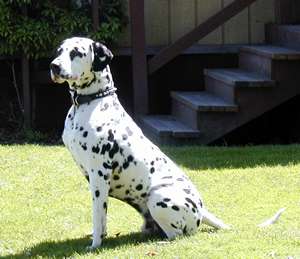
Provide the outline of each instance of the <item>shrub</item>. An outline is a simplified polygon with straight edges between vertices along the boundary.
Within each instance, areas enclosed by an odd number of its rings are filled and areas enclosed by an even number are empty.
[[[122,0],[102,0],[100,19],[100,27],[98,31],[93,31],[90,5],[83,0],[79,1],[63,1],[45,0],[41,1],[35,0],[0,0],[0,54],[13,55],[19,55],[23,53],[28,57],[36,59],[49,56],[49,51],[59,44],[64,38],[72,36],[86,36],[103,42],[107,44],[111,44],[115,43],[122,29],[126,22],[126,18],[124,14],[124,8]]]

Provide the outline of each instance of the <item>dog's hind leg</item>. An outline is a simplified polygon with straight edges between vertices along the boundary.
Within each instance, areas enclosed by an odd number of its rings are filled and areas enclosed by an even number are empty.
[[[172,199],[169,197],[173,197],[174,192],[171,188],[165,187],[167,188],[161,188],[157,190],[153,191],[149,197],[147,204],[149,211],[153,219],[163,231],[165,235],[170,240],[174,239],[178,235],[194,233],[197,228],[196,220],[193,220],[193,215],[188,211],[183,209],[176,199]]]

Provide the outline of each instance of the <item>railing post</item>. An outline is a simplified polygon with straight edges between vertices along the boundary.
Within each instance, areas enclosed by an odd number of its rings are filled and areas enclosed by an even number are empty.
[[[21,59],[21,74],[22,78],[23,94],[23,98],[24,118],[24,127],[28,129],[32,127],[32,116],[31,97],[30,76],[30,70],[29,66],[30,66],[29,60],[25,55],[23,52]],[[27,16],[28,12],[27,8],[25,5],[22,9],[22,11],[23,15]]]
[[[28,129],[29,128],[31,128],[32,124],[32,119],[31,100],[31,94],[29,73],[29,60],[23,54],[21,63],[22,65],[22,79],[23,93],[23,97],[24,117],[24,127]]]
[[[99,29],[99,0],[92,0],[92,15],[93,25],[93,29],[94,31],[98,31]]]
[[[144,0],[129,0],[130,7],[131,25],[132,52],[133,85],[134,99],[134,115],[136,116],[148,114],[149,110],[148,103],[148,91],[147,68],[146,46],[145,33],[144,6]]]

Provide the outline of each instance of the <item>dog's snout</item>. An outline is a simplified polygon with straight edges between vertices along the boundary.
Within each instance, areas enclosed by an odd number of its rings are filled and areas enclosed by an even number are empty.
[[[51,63],[50,66],[50,68],[53,74],[55,75],[59,75],[61,71],[61,67],[58,65],[54,63]]]

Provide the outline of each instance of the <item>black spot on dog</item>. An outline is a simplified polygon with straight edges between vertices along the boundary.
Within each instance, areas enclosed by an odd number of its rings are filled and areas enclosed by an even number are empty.
[[[102,127],[100,126],[99,125],[96,129],[97,133],[98,132],[102,131]]]
[[[100,194],[99,190],[97,190],[95,191],[95,195],[97,198],[101,195]]]
[[[171,207],[171,208],[176,211],[179,211],[180,210],[178,206],[174,205]]]
[[[107,103],[105,103],[103,107],[99,110],[104,111],[105,111],[109,108],[109,104]]]
[[[142,193],[140,196],[143,198],[147,197],[148,194],[146,193]]]
[[[123,134],[122,137],[123,140],[127,140],[128,138],[129,137],[125,134]]]
[[[174,177],[172,176],[165,176],[160,179],[172,179]]]
[[[100,149],[98,145],[97,146],[93,146],[92,148],[92,152],[98,154],[100,151]]]
[[[103,204],[103,207],[106,211],[107,209],[107,203],[105,201]]]
[[[138,184],[136,187],[136,190],[141,191],[143,189],[143,185],[142,184]]]
[[[197,225],[198,228],[201,222],[199,218],[196,223]]]
[[[150,168],[150,172],[152,175],[155,171],[155,168],[153,167]]]
[[[183,190],[186,194],[190,194],[191,192],[191,190],[189,189],[183,189]]]
[[[193,204],[191,205],[195,208],[197,208],[196,204],[189,198],[185,198],[185,199],[188,203]]]
[[[125,185],[118,185],[117,184],[116,189],[119,189],[123,187]]]
[[[85,143],[83,144],[81,144],[82,149],[85,151],[87,150],[87,144]]]
[[[105,162],[104,161],[103,166],[105,169],[112,169],[111,165],[110,165]]]
[[[126,160],[123,164],[123,168],[126,169],[129,167],[129,162],[127,161]]]
[[[105,181],[106,181],[110,178],[109,177],[107,174],[103,176]]]
[[[152,160],[150,164],[153,166],[155,162],[153,161]]]
[[[119,165],[120,164],[116,161],[115,160],[112,164],[112,169],[115,170]]]
[[[168,202],[172,200],[169,198],[164,198],[163,200],[164,202]]]
[[[77,47],[74,48],[74,49],[70,51],[70,57],[71,61],[73,61],[75,57],[79,57],[82,58],[83,54],[79,51]]]
[[[178,228],[172,223],[171,222],[171,226],[176,229]]]
[[[130,192],[130,190],[126,190],[125,193],[127,196]]]
[[[119,180],[121,178],[117,175],[114,175],[113,178],[113,180]]]
[[[115,154],[119,151],[119,147],[116,141],[114,141],[114,143],[110,151],[109,152],[109,157],[112,158],[113,158]]]
[[[103,156],[107,151],[108,153],[111,147],[111,144],[110,143],[106,143],[108,144],[105,144],[102,146],[101,153]]]
[[[199,203],[200,207],[203,207],[203,204],[201,200],[199,200]]]
[[[132,162],[134,159],[135,158],[131,155],[129,155],[127,159],[129,161],[127,162]]]
[[[82,126],[78,129],[81,131],[83,131],[84,128]]]
[[[168,207],[166,203],[162,202],[157,202],[156,204],[157,206],[161,206],[163,208],[167,208]]]
[[[111,129],[109,129],[108,134],[108,141],[114,142],[112,141],[114,141],[114,137],[113,133]]]
[[[100,170],[99,169],[98,174],[101,178],[103,175],[102,171]]]

